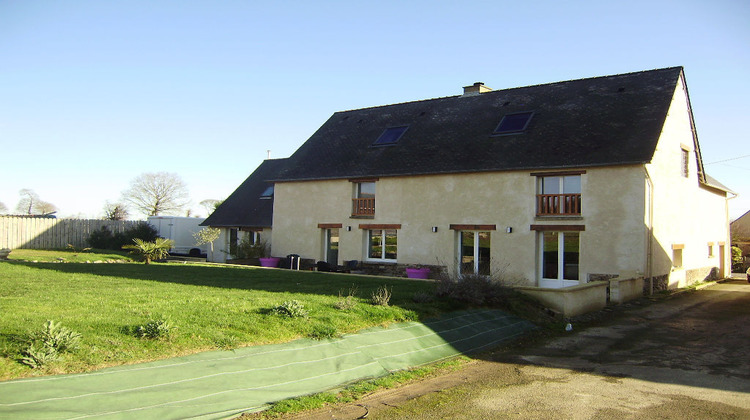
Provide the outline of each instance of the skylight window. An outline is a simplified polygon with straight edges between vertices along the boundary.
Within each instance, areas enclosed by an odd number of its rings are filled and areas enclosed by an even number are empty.
[[[274,186],[272,185],[268,187],[267,187],[260,196],[261,199],[268,199],[273,198],[274,192]]]
[[[396,144],[408,128],[408,126],[401,126],[395,127],[386,128],[380,137],[372,144],[376,146],[381,146],[392,145]]]
[[[504,116],[495,130],[493,134],[511,134],[523,132],[527,127],[533,115],[533,112],[520,112],[522,113],[507,114]]]

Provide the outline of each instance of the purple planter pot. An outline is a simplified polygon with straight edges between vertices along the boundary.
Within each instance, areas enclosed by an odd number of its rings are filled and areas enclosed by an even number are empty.
[[[278,267],[281,258],[275,257],[270,257],[268,258],[259,258],[260,264],[263,267]]]
[[[430,272],[430,268],[406,268],[407,277],[409,278],[420,279],[427,279]]]

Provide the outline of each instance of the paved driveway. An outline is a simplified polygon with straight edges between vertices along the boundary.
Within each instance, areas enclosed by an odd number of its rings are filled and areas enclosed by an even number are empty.
[[[743,280],[734,280],[696,291],[683,293],[655,302],[646,299],[615,310],[614,315],[594,322],[587,328],[574,324],[573,332],[530,346],[503,350],[490,355],[459,372],[396,390],[376,394],[354,406],[319,413],[321,418],[355,419],[369,409],[368,419],[503,419],[607,419],[614,418],[637,419],[750,419],[750,284]]]

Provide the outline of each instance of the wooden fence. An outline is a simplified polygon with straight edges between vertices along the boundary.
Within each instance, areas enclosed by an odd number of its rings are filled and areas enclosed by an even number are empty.
[[[90,234],[105,225],[112,233],[121,232],[136,225],[140,221],[122,221],[48,218],[23,216],[0,216],[0,249],[5,248],[15,249],[19,248],[34,249],[57,249],[64,248],[69,244],[79,248],[89,247],[88,240]]]

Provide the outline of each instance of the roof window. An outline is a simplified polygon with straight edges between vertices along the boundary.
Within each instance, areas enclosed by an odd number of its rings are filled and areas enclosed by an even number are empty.
[[[268,187],[267,187],[260,196],[261,199],[268,199],[273,198],[274,192],[274,186],[272,185]]]
[[[392,145],[396,144],[408,128],[408,126],[400,126],[396,127],[392,127],[386,128],[382,134],[379,137],[373,144],[375,146],[383,146]]]
[[[506,114],[499,123],[493,134],[513,134],[523,132],[527,127],[534,113],[532,112],[522,112],[520,113]]]

